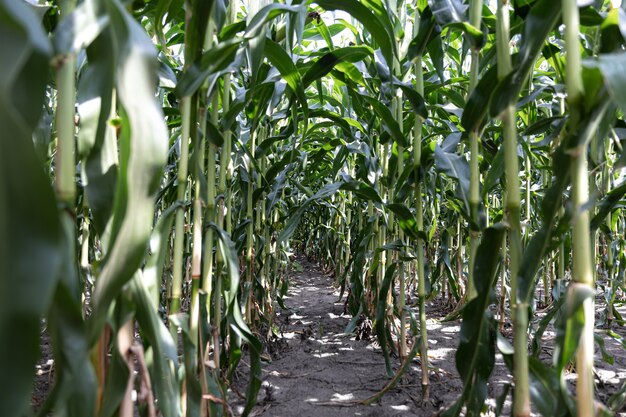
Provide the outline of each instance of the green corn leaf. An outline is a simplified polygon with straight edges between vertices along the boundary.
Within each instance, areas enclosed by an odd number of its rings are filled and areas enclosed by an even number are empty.
[[[343,133],[351,138],[353,136],[350,122],[339,114],[338,113],[323,109],[315,109],[310,111],[309,116],[319,118],[325,118],[330,120],[334,122],[338,127],[342,129]]]
[[[337,10],[342,10],[348,13],[353,17],[360,21],[368,32],[373,36],[384,56],[387,62],[393,62],[393,58],[396,54],[396,44],[393,29],[387,22],[381,21],[380,17],[367,6],[356,0],[320,0],[315,2],[323,8],[330,11]]]
[[[393,373],[389,356],[389,351],[386,322],[385,318],[387,309],[387,296],[392,283],[396,268],[396,264],[393,263],[387,267],[381,287],[378,292],[378,301],[376,305],[376,318],[374,326],[381,349],[383,353],[388,377],[392,377]],[[392,349],[393,351],[393,345],[391,345]]]
[[[128,366],[125,360],[121,355],[119,349],[113,347],[106,377],[107,383],[104,388],[102,406],[97,417],[111,417],[117,414],[119,407],[124,395],[129,376],[129,371]]]
[[[191,63],[198,59],[202,53],[206,37],[206,33],[213,8],[214,0],[207,0],[203,1],[196,1],[186,2],[185,31],[185,44],[184,55],[185,61]]]
[[[427,45],[441,32],[435,21],[430,7],[426,7],[420,16],[418,36],[411,40],[407,53],[407,58],[412,60],[423,55],[427,49]]]
[[[256,396],[261,386],[262,378],[260,356],[262,351],[262,347],[261,343],[249,329],[243,318],[237,296],[240,290],[239,281],[239,261],[232,242],[226,233],[211,223],[210,227],[214,229],[218,238],[218,248],[222,258],[225,262],[227,266],[226,270],[229,276],[230,287],[224,294],[227,311],[225,319],[227,320],[231,329],[242,339],[247,343],[250,348],[250,377],[246,394],[247,401],[242,416],[247,416],[256,404]]]
[[[535,357],[529,357],[529,364],[530,388],[530,394],[532,402],[541,415],[564,416],[569,415],[567,407],[563,406],[562,400],[560,395],[560,391],[553,389],[559,385],[558,376],[554,369],[548,366]]]
[[[417,226],[417,222],[414,215],[408,207],[404,204],[387,204],[385,207],[395,214],[399,225],[402,230],[414,239],[425,238],[423,231],[420,231]]]
[[[379,193],[371,186],[365,183],[360,181],[350,180],[341,185],[341,190],[351,191],[358,197],[365,201],[372,201],[378,203],[382,203],[383,201]]]
[[[501,80],[493,90],[489,107],[489,112],[492,117],[496,117],[510,104],[516,103],[520,92],[537,58],[543,47],[548,34],[553,31],[561,15],[561,1],[541,0],[535,3],[524,21],[524,26],[522,35],[524,40],[515,61],[513,72]]]
[[[246,29],[245,38],[250,39],[260,36],[263,31],[264,25],[266,24],[280,15],[287,13],[298,13],[306,9],[306,5],[292,5],[292,6],[283,4],[273,3],[262,8],[250,21]]]
[[[484,230],[482,240],[477,250],[473,277],[480,277],[476,282],[477,297],[468,302],[462,313],[463,320],[461,326],[460,342],[456,354],[456,365],[464,385],[463,392],[458,402],[445,414],[447,417],[459,415],[463,403],[467,406],[467,416],[479,416],[487,394],[487,382],[495,364],[495,346],[496,342],[495,319],[489,310],[489,306],[495,297],[493,289],[497,278],[497,273],[500,260],[495,254],[499,254],[506,228],[502,223]]]
[[[269,183],[273,182],[273,181],[281,171],[283,171],[285,167],[299,157],[300,153],[296,150],[292,150],[285,153],[280,160],[275,163],[269,168],[267,170],[265,174],[265,180]]]
[[[210,75],[226,69],[232,64],[238,51],[240,50],[242,41],[241,39],[231,39],[220,43],[204,53],[197,62],[192,65],[183,73],[178,82],[175,89],[176,93],[180,97],[190,96],[200,88],[200,87]]]
[[[564,311],[557,325],[557,338],[554,357],[554,363],[558,373],[562,373],[569,362],[573,357],[576,351],[584,323],[582,308],[584,301],[594,296],[594,291],[587,286],[575,283],[571,283],[568,288]]]
[[[428,119],[428,114],[425,101],[423,97],[411,86],[403,84],[398,84],[398,86],[402,91],[405,97],[409,102],[415,113],[420,116],[424,119]]]
[[[152,225],[154,199],[165,163],[168,140],[167,132],[161,108],[155,100],[154,93],[158,63],[153,45],[141,27],[118,1],[108,2],[113,41],[118,58],[116,73],[116,84],[119,98],[124,110],[122,133],[120,140],[120,169],[113,217],[111,245],[107,253],[104,266],[98,278],[93,296],[94,310],[92,317],[93,325],[91,337],[94,342],[102,327],[109,305],[125,283],[129,281],[140,266],[146,252]]]
[[[270,39],[266,39],[265,48],[265,54],[268,59],[279,71],[300,102],[305,119],[308,120],[308,103],[304,89],[305,86],[299,72],[288,53],[279,45]]]
[[[301,204],[298,208],[290,217],[285,227],[277,238],[278,242],[285,242],[292,236],[299,224],[307,209],[310,204],[319,200],[325,199],[331,196],[341,189],[342,190],[352,191],[355,195],[359,196],[366,201],[370,200],[379,203],[383,202],[376,190],[367,184],[359,181],[346,181],[344,182],[336,182],[325,186]]]
[[[151,235],[149,245],[150,251],[150,255],[143,270],[142,280],[150,295],[151,303],[153,308],[157,309],[159,305],[159,294],[164,265],[166,261],[166,257],[169,237],[172,230],[172,226],[175,216],[176,210],[184,206],[184,202],[176,202],[161,214],[157,222]]]
[[[542,317],[538,324],[537,329],[533,338],[531,342],[531,354],[537,357],[541,354],[541,340],[545,331],[548,326],[554,319],[560,311],[565,299],[564,297],[560,297],[550,308],[544,317]]]
[[[598,56],[597,60],[593,61],[589,60],[585,62],[585,66],[592,68],[596,66],[600,69],[609,92],[614,101],[619,105],[623,112],[626,111],[626,52],[616,52],[612,53],[602,54]]]
[[[80,123],[77,142],[77,150],[83,164],[82,178],[87,194],[96,230],[103,238],[103,244],[107,244],[105,232],[112,215],[118,172],[118,163],[117,140],[115,129],[110,122],[113,95],[114,75],[114,61],[112,40],[110,30],[106,29],[94,41],[87,50],[89,65],[82,73],[78,83],[77,90],[78,112]]]
[[[326,75],[341,62],[350,62],[352,63],[364,60],[368,57],[373,56],[374,52],[370,47],[363,45],[365,46],[350,46],[342,48],[339,48],[327,53],[314,62],[314,63],[306,72],[302,78],[303,83],[305,88],[318,79]]]
[[[97,380],[90,358],[90,347],[88,343],[87,328],[83,316],[82,294],[77,266],[75,259],[76,248],[73,218],[63,215],[64,234],[62,264],[59,282],[49,314],[49,331],[52,338],[58,389],[57,404],[66,404],[68,416],[78,417],[94,414],[96,406]]]
[[[609,105],[607,100],[585,115],[581,123],[583,127],[582,132],[570,132],[553,154],[553,171],[555,178],[552,185],[546,192],[541,204],[542,227],[533,235],[524,252],[523,259],[518,275],[519,279],[518,295],[519,299],[528,302],[532,296],[535,276],[541,265],[541,260],[555,240],[562,239],[563,229],[555,227],[559,217],[559,212],[562,206],[563,195],[570,182],[570,174],[571,158],[567,153],[570,148],[585,146],[599,127],[604,117],[604,113]]]
[[[448,27],[460,29],[465,33],[472,47],[480,47],[483,42],[483,34],[481,30],[471,25],[467,20],[465,13],[467,7],[460,0],[429,0],[429,5],[435,20],[442,27]]]
[[[51,47],[47,36],[41,28],[38,17],[26,3],[10,0],[1,0],[0,5],[0,49],[4,61],[0,68],[0,123],[3,132],[0,136],[0,172],[3,178],[0,182],[0,283],[0,355],[0,386],[6,387],[0,391],[0,416],[23,416],[28,409],[34,368],[39,355],[39,342],[40,320],[50,305],[57,282],[62,253],[62,231],[57,212],[56,200],[43,166],[36,155],[31,136],[37,124],[42,109]]]
[[[280,234],[277,240],[280,242],[286,242],[295,231],[302,218],[307,207],[310,203],[330,196],[340,189],[343,184],[342,182],[337,182],[325,186],[312,196],[307,199],[290,217],[288,222]]]
[[[484,184],[482,190],[482,195],[483,201],[488,196],[490,192],[494,189],[502,177],[504,173],[504,148],[502,145],[498,150],[492,161],[484,181]]]
[[[620,388],[610,397],[607,403],[611,410],[616,413],[623,409],[626,404],[626,382],[624,382]]]
[[[248,59],[252,76],[252,86],[258,82],[258,76],[265,53],[265,44],[267,39],[265,33],[267,23],[279,16],[285,13],[298,13],[306,9],[306,5],[296,5],[292,6],[273,3],[262,8],[251,20],[248,25],[244,36],[248,41]]]
[[[461,22],[466,20],[465,14],[468,7],[458,0],[429,0],[429,5],[436,20],[439,25],[444,26],[454,22]]]
[[[593,218],[591,224],[591,230],[597,230],[600,225],[604,222],[606,218],[617,204],[621,201],[624,195],[626,195],[626,183],[624,183],[607,193],[600,202],[597,207],[597,212]]]
[[[152,381],[156,394],[159,409],[164,416],[180,416],[180,395],[177,377],[175,371],[178,367],[178,357],[175,343],[171,334],[159,316],[158,305],[155,306],[149,289],[150,277],[138,272],[131,281],[131,295],[137,307],[136,312],[137,320],[142,333],[151,350],[152,362],[149,366]],[[171,223],[171,219],[165,221]],[[162,257],[161,253],[156,257]],[[176,212],[172,209],[171,213]]]
[[[368,95],[361,95],[364,101],[370,105],[381,121],[385,131],[389,133],[394,141],[405,148],[409,146],[407,139],[400,128],[398,121],[394,117],[391,112],[390,109],[378,100]]]
[[[169,10],[173,0],[163,0],[158,2],[155,11],[154,23],[155,31],[158,40],[162,50],[166,47],[168,42],[165,36],[164,30],[165,16],[169,14]]]
[[[66,18],[61,21],[54,32],[53,42],[56,52],[60,54],[76,54],[81,50],[92,44],[92,43],[109,24],[109,18],[104,7],[104,3],[96,0],[85,0],[77,6],[75,10]]]
[[[481,78],[469,97],[461,119],[461,124],[466,131],[478,131],[482,125],[487,114],[492,93],[498,83],[497,72],[497,66],[495,65],[488,69],[486,73]]]
[[[326,43],[328,47],[331,51],[335,49],[334,44],[332,40],[332,36],[331,31],[324,21],[323,19],[313,19],[313,23],[317,30],[319,34],[323,39]],[[302,42],[302,40],[299,41]],[[304,33],[303,36],[304,38]]]
[[[213,8],[211,12],[211,19],[215,22],[216,26],[216,30],[219,34],[223,28],[226,21],[228,8],[229,6],[230,0],[213,0]]]
[[[464,156],[449,152],[444,151],[441,146],[437,145],[435,148],[435,165],[436,169],[444,173],[448,176],[458,181],[458,185],[457,190],[465,206],[465,210],[469,213],[469,165]]]
[[[197,342],[192,336],[189,327],[189,318],[187,314],[180,313],[169,317],[169,318],[180,330],[182,334],[183,355],[184,367],[185,371],[184,375],[184,379],[186,387],[186,404],[187,416],[194,417],[200,417],[200,410],[202,402],[202,388],[199,381],[196,376],[194,371],[197,367],[197,361],[198,355],[197,346]],[[175,416],[180,414],[178,412]]]

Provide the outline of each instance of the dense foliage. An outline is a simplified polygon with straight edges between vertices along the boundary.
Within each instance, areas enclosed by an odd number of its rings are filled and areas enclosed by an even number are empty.
[[[422,399],[429,400],[429,380],[425,303],[433,299],[454,307],[449,317],[463,317],[456,364],[466,389],[445,415],[480,415],[486,401],[487,385],[498,348],[514,376],[513,413],[527,417],[532,409],[546,416],[595,416],[593,376],[594,334],[622,339],[610,327],[625,324],[615,305],[623,291],[626,257],[624,237],[626,66],[626,9],[606,1],[530,0],[487,2],[480,0],[330,0],[273,2],[265,0],[64,0],[33,4],[20,0],[0,0],[0,127],[0,339],[0,388],[0,416],[26,416],[42,321],[54,343],[55,384],[38,415],[83,416],[180,415],[229,415],[229,390],[243,354],[250,360],[245,416],[254,408],[261,381],[263,342],[280,336],[274,320],[276,308],[285,308],[290,257],[295,250],[308,254],[334,273],[353,319],[346,332],[351,332],[361,316],[371,318],[391,379],[395,355],[406,365],[420,352]],[[539,361],[537,347],[550,320],[558,330],[553,363]],[[573,361],[578,375],[577,391],[571,393],[563,378]],[[600,409],[609,416],[626,403],[623,391]],[[604,294],[602,323],[594,323],[595,291]],[[528,326],[539,304],[547,309],[539,325]],[[513,344],[501,334],[506,320],[513,324]]]

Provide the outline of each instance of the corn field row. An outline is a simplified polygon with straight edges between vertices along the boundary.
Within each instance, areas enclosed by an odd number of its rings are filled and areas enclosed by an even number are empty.
[[[596,402],[593,371],[597,338],[612,337],[626,347],[619,308],[624,300],[626,159],[626,7],[604,0],[427,0],[203,0],[40,0],[0,0],[0,237],[0,416],[230,416],[229,391],[236,371],[250,372],[243,415],[252,413],[260,386],[264,342],[279,335],[275,311],[285,308],[292,254],[308,254],[333,273],[353,320],[346,330],[350,334],[361,315],[371,319],[391,379],[397,366],[421,358],[420,397],[426,402],[430,395],[426,303],[437,302],[450,307],[449,319],[462,318],[456,359],[464,390],[445,416],[480,416],[487,398],[487,385],[499,350],[512,374],[512,415],[577,416],[613,415],[626,404],[626,384],[606,405]],[[39,411],[29,405],[42,321],[53,342],[55,384]],[[552,363],[539,360],[537,347],[549,322],[557,329]],[[575,392],[564,383],[568,372],[578,374]],[[506,323],[512,323],[512,340],[502,336]],[[544,318],[532,324],[539,308],[546,311]]]

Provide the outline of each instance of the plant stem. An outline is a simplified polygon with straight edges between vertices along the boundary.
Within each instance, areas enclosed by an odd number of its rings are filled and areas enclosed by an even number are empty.
[[[183,271],[183,249],[185,238],[184,224],[185,220],[185,207],[179,207],[176,212],[173,262],[172,287],[172,298],[170,308],[170,314],[177,314],[180,310],[182,293]],[[185,97],[181,99],[180,108],[182,124],[181,129],[180,148],[179,167],[178,165],[177,180],[178,183],[177,196],[178,201],[184,201],[186,192],[189,152],[190,112],[191,97]],[[171,330],[174,334],[176,331],[176,327],[172,322]]]
[[[250,325],[253,321],[252,310],[252,303],[254,276],[254,261],[253,257],[254,241],[254,212],[253,207],[254,171],[252,161],[250,161],[249,172],[249,181],[247,191],[247,201],[246,217],[249,222],[247,226],[246,239],[246,250],[245,254],[246,270],[246,283],[248,286],[246,301],[246,319]],[[250,155],[253,160],[255,157],[255,151],[257,140],[257,131],[262,130],[260,125],[255,132],[251,132],[250,139]]]
[[[525,193],[526,191],[525,202],[526,206],[525,209],[525,222],[526,224],[524,234],[524,242],[527,243],[530,235],[531,209],[531,192],[532,170],[532,162],[529,155],[527,153],[524,160],[525,164]]]
[[[60,63],[56,73],[57,93],[57,105],[55,114],[58,142],[55,160],[56,174],[56,181],[55,186],[58,199],[68,207],[73,207],[76,194],[75,173],[76,169],[75,154],[75,99],[76,94],[75,79],[75,73],[76,57],[71,54],[59,58]],[[73,8],[63,9],[69,13]]]
[[[418,299],[420,334],[420,352],[422,400],[429,401],[429,381],[428,340],[425,308],[426,290],[424,258],[424,253],[425,247],[423,239],[418,236],[417,243],[417,277]],[[421,158],[422,120],[420,116],[416,116],[415,123],[413,129],[413,153],[415,177],[415,200],[417,229],[422,232],[424,228],[423,222],[422,179],[420,176]],[[420,95],[424,96],[424,84],[422,64],[422,57],[417,57],[414,64],[414,72],[416,80],[416,90]],[[416,7],[415,16],[414,34],[418,34],[420,16]]]
[[[476,250],[480,242],[479,221],[479,215],[480,195],[479,191],[480,183],[478,158],[479,160],[479,131],[473,130],[469,132],[470,152],[470,183],[469,196],[470,216],[474,224],[470,226],[469,266],[468,271],[468,284],[466,302],[476,297],[476,288],[474,282],[473,272]],[[479,70],[480,51],[480,47],[472,47],[471,52],[471,61],[468,97],[469,98],[477,83]],[[482,0],[470,0],[470,23],[477,28],[481,28],[482,14]]]
[[[589,211],[583,208],[589,198],[589,191],[587,161],[587,145],[583,144],[571,150],[572,166],[571,170],[572,182],[572,200],[575,213],[572,236],[573,281],[594,291],[593,262],[591,248],[591,244]],[[563,21],[565,25],[567,103],[570,112],[569,131],[577,131],[580,123],[580,107],[582,103],[584,90],[582,80],[579,35],[579,15],[578,6],[575,0],[563,0],[562,5]],[[594,302],[593,297],[589,297],[583,303],[584,322],[576,356],[576,361],[578,380],[576,389],[577,393],[577,408],[579,417],[590,417],[595,416],[593,370],[594,342],[593,334],[594,330]]]
[[[520,216],[520,204],[519,165],[517,151],[517,140],[515,106],[511,103],[505,109],[501,115],[504,133],[505,172],[506,182],[506,201],[507,219],[509,226],[508,234],[509,242],[509,260],[511,292],[510,297],[514,331],[514,374],[515,380],[514,403],[514,416],[519,417],[525,417],[530,415],[530,401],[529,390],[527,337],[528,319],[528,303],[519,297],[518,290],[518,273],[522,257],[522,250]],[[498,0],[497,27],[497,45],[498,76],[501,80],[512,70],[509,43],[509,19],[508,0]]]
[[[193,244],[192,249],[191,272],[192,284],[192,290],[190,316],[190,331],[192,335],[197,334],[198,326],[200,320],[199,299],[199,291],[201,276],[202,250],[202,214],[201,181],[197,177],[194,186],[193,226],[192,235],[192,240]],[[199,112],[198,119],[202,136],[196,143],[199,149],[194,149],[201,157],[199,158],[200,172],[204,171],[204,158],[206,130],[206,110],[205,105],[202,105]],[[200,345],[200,353],[204,347]],[[204,96],[200,99],[204,102]]]
[[[403,361],[407,354],[406,331],[406,312],[404,311],[406,302],[405,262],[400,262],[398,266],[399,293],[398,302],[398,309],[400,322],[399,353],[400,360]],[[392,102],[392,112],[399,123],[400,131],[403,131],[403,124],[402,93],[398,88]],[[397,174],[400,178],[404,169],[404,146],[398,145],[397,150],[398,153]],[[400,78],[402,77],[399,57],[394,60],[393,66],[395,75]],[[393,10],[397,10],[400,19],[407,19],[403,12],[404,6],[402,3],[400,9],[397,9],[397,5],[393,6]],[[398,237],[401,242],[404,242],[403,232],[398,227]],[[389,200],[393,200],[393,186],[388,189],[389,195]],[[390,214],[390,224],[393,225],[393,218]],[[398,45],[398,50],[400,49],[400,45]]]

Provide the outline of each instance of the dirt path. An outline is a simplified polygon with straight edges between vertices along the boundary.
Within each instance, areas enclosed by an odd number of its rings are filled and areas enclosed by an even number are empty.
[[[322,273],[319,267],[299,256],[290,277],[290,288],[285,302],[289,310],[276,313],[283,338],[274,348],[273,361],[263,364],[263,386],[257,398],[257,405],[251,415],[268,417],[415,416],[424,417],[435,416],[458,398],[463,387],[455,366],[455,357],[460,329],[460,321],[444,322],[440,320],[447,314],[431,302],[427,305],[431,395],[431,400],[428,404],[421,403],[420,370],[419,362],[414,360],[402,383],[385,394],[380,401],[368,406],[354,403],[367,398],[380,391],[389,381],[385,371],[384,358],[373,336],[368,340],[356,340],[356,335],[343,333],[352,316],[344,313],[344,302],[339,300],[339,292],[334,286],[334,279]],[[599,351],[596,352],[596,368],[600,377],[597,383],[597,395],[603,402],[620,387],[626,375],[626,357],[624,349],[613,340],[605,339],[607,351],[616,358],[614,365],[603,362]],[[513,380],[499,353],[488,385],[487,416],[494,416],[495,400],[505,385]],[[543,348],[553,347],[554,333],[547,330]],[[510,395],[505,402],[503,415],[510,415]],[[398,357],[391,357],[395,372],[399,364]],[[568,376],[571,384],[575,379],[575,373]],[[238,411],[243,410],[241,404],[233,404]],[[550,364],[551,358],[549,354],[544,360]],[[619,417],[624,417],[626,413],[617,413]],[[538,415],[533,407],[533,417]]]
[[[273,361],[263,363],[263,386],[257,398],[257,404],[251,416],[276,417],[408,416],[429,417],[456,401],[462,390],[462,384],[455,367],[455,354],[458,344],[460,321],[445,322],[441,321],[446,312],[434,303],[427,303],[431,396],[432,402],[421,404],[420,367],[418,360],[414,360],[402,383],[384,395],[380,401],[368,406],[354,404],[355,401],[365,399],[380,391],[389,381],[386,374],[383,356],[373,336],[368,340],[356,340],[355,334],[343,334],[351,318],[349,314],[343,314],[344,306],[334,285],[334,279],[323,274],[318,267],[299,256],[290,275],[290,287],[285,302],[289,310],[283,311],[277,307],[277,319],[283,338],[271,346]],[[613,358],[613,364],[603,361],[600,349],[596,345],[596,397],[605,404],[626,380],[626,350],[617,340],[604,336],[605,351]],[[36,369],[32,405],[37,409],[46,397],[53,381],[53,368],[52,352],[47,332],[42,331],[42,355]],[[512,382],[512,377],[503,363],[501,355],[497,354],[495,367],[489,382],[486,417],[493,416],[495,400],[505,384]],[[554,348],[555,331],[552,325],[545,332],[541,360],[550,364]],[[242,400],[231,394],[232,408],[240,413],[243,408]],[[615,333],[626,339],[626,329],[622,326],[614,326]],[[565,376],[573,392],[576,377],[573,373]],[[626,303],[620,303],[617,310],[626,318]],[[510,415],[510,395],[505,404],[503,415]],[[617,417],[626,417],[626,410],[619,410]],[[395,371],[398,367],[398,358],[392,357]],[[239,383],[242,392],[246,382],[245,377]],[[535,317],[532,325],[536,327],[539,317]]]
[[[404,383],[387,393],[380,402],[370,405],[347,405],[351,401],[365,399],[381,390],[389,380],[386,375],[383,356],[378,347],[370,341],[357,340],[354,334],[345,335],[344,331],[351,317],[343,314],[344,307],[343,302],[338,302],[339,294],[333,286],[333,279],[322,274],[316,266],[299,257],[298,262],[303,271],[292,273],[289,294],[285,301],[290,310],[278,315],[278,319],[287,344],[272,362],[265,365],[263,371],[264,381],[255,415],[283,417],[366,416],[431,416],[437,409],[435,405],[417,406],[421,391],[417,371],[419,365],[415,362]],[[399,359],[393,359],[396,370]],[[436,398],[435,404],[442,402]]]

